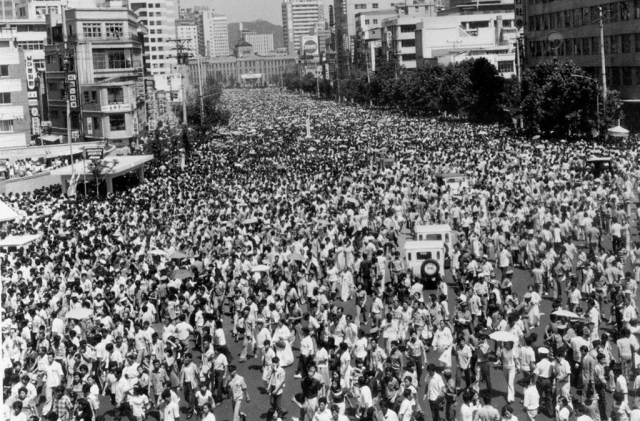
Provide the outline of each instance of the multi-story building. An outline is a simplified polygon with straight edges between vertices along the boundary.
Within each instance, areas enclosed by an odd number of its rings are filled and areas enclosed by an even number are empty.
[[[217,14],[209,10],[200,10],[197,16],[197,21],[199,28],[199,50],[203,56],[212,57],[229,56],[229,39],[227,17],[223,15]]]
[[[181,19],[176,21],[176,34],[178,39],[182,41],[182,45],[184,46],[189,57],[194,57],[199,54],[198,27],[197,22],[194,20]]]
[[[244,41],[242,41],[235,46],[233,56],[209,58],[201,59],[200,66],[196,60],[190,60],[186,85],[191,89],[197,89],[199,67],[204,81],[211,76],[221,83],[229,85],[234,84],[239,84],[243,86],[261,86],[268,82],[275,85],[280,84],[282,77],[286,74],[297,74],[298,55],[277,55],[263,56],[254,54],[252,45]]]
[[[52,13],[47,16],[46,22],[47,28],[45,88],[48,111],[46,117],[51,123],[51,134],[58,136],[61,141],[68,141],[67,116],[67,99],[70,106],[69,122],[72,140],[107,140],[112,143],[127,144],[143,131],[147,121],[144,101],[145,91],[143,60],[143,44],[146,28],[138,23],[138,16],[127,8],[104,8],[99,9],[73,9],[64,11],[67,46],[63,50],[65,38],[62,15]]]
[[[331,36],[332,32],[328,22],[326,21],[320,21],[313,26],[309,32],[309,35],[316,36],[318,37],[319,50],[320,54],[325,54],[327,47],[327,42],[331,42]]]
[[[258,34],[255,32],[247,31],[243,31],[241,36],[243,40],[247,42],[252,45],[256,54],[261,55],[266,55],[274,52],[274,45],[273,34]]]
[[[395,10],[395,16],[435,16],[438,10],[443,7],[443,0],[334,0],[335,27],[336,41],[336,48],[341,66],[344,66],[355,61],[356,57],[357,23],[356,15],[372,11],[375,12],[381,10]]]
[[[36,76],[32,61],[28,67],[24,51],[15,45],[15,31],[10,28],[1,28],[0,33],[0,148],[19,147],[25,147],[30,144],[32,131],[31,126],[32,122],[39,123],[39,113],[37,92],[35,88]],[[30,111],[29,99],[33,99],[34,111]]]
[[[147,27],[148,31],[144,36],[144,45],[145,69],[146,73],[153,75],[170,73],[172,66],[177,63],[176,54],[174,50],[176,47],[175,41],[176,37],[176,22],[177,12],[174,0],[166,0],[161,3],[154,3],[138,0],[131,0],[129,7],[138,15],[138,23]]]
[[[384,10],[373,10],[356,14],[356,29],[354,45],[354,64],[358,67],[364,69],[369,68],[370,70],[375,68],[375,49],[381,47],[382,31],[382,24],[383,20],[397,16],[397,12],[394,8]]]
[[[443,65],[460,62],[472,58],[485,58],[495,66],[503,77],[508,78],[516,75],[516,57],[515,44],[518,33],[516,28],[511,25],[514,13],[506,15],[510,26],[504,28],[502,15],[453,15],[424,19],[416,25],[416,65],[420,66],[427,62],[436,62]],[[472,30],[462,28],[474,26]]]
[[[571,60],[591,74],[600,84],[602,67],[600,21],[603,25],[604,45],[604,58],[606,69],[607,88],[618,90],[625,105],[623,110],[630,125],[637,127],[640,116],[640,0],[615,1],[589,0],[570,0],[551,2],[536,0],[525,0],[522,5],[524,9],[525,62],[528,67],[553,57]]]
[[[282,4],[282,15],[284,44],[287,49],[288,54],[301,54],[300,48],[301,48],[300,38],[305,35],[309,35],[311,29],[315,26],[318,21],[324,20],[324,2],[316,0],[284,0]]]

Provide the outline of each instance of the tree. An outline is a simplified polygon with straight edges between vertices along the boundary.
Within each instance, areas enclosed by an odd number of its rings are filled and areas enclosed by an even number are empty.
[[[471,89],[471,102],[467,106],[467,112],[471,120],[482,123],[493,123],[504,120],[505,114],[502,106],[504,79],[500,76],[496,67],[485,58],[481,58],[472,60],[468,75]]]
[[[561,61],[556,58],[543,62],[532,68],[526,70],[523,75],[522,84],[522,111],[526,129],[533,133],[542,133],[549,136],[560,137],[575,135],[590,136],[593,130],[598,130],[602,134],[604,130],[618,119],[621,114],[621,104],[617,91],[608,91],[609,98],[606,105],[607,114],[604,120],[597,106],[600,96],[596,80],[592,79],[580,68],[571,61]]]
[[[471,65],[471,60],[467,60],[462,62],[450,64],[443,68],[442,75],[440,78],[437,91],[439,96],[439,111],[454,115],[458,115],[467,110],[469,106],[471,99],[469,94],[471,89],[471,82],[469,78],[469,69]]]
[[[192,89],[189,93],[187,100],[187,121],[190,126],[200,126],[204,130],[212,126],[224,125],[228,124],[230,116],[229,111],[225,109],[221,102],[222,88],[221,84],[217,82],[213,75],[208,75],[202,89],[202,99],[203,109],[201,110],[199,94],[199,89]],[[200,118],[204,115],[204,119]]]
[[[119,161],[115,159],[108,161],[102,159],[89,160],[88,166],[89,172],[93,175],[96,185],[96,196],[99,197],[99,187],[106,177],[106,175],[112,172],[115,167],[119,162]]]

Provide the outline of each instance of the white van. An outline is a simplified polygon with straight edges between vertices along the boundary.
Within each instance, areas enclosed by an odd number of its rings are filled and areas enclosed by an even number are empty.
[[[449,224],[438,224],[434,225],[419,225],[415,226],[415,241],[441,241],[444,243],[445,251],[445,266],[446,268],[450,267],[453,249],[453,245],[457,242],[457,237],[455,232],[454,232]]]
[[[444,264],[446,252],[443,241],[406,241],[403,248],[403,253],[406,265],[406,267],[412,271],[414,278],[419,279],[424,283],[426,289],[435,289],[440,278],[444,278],[445,272]]]
[[[468,179],[466,175],[458,173],[440,173],[436,175],[436,181],[441,188],[445,187],[455,196],[460,195],[463,189],[469,189],[469,184]]]

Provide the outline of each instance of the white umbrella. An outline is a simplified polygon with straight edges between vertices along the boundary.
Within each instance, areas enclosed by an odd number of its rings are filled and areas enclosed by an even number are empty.
[[[148,254],[155,255],[161,255],[166,256],[167,254],[167,252],[163,250],[159,249],[149,250]]]
[[[505,331],[495,331],[489,335],[490,338],[498,342],[516,342],[518,339],[515,334]]]
[[[265,272],[269,270],[269,266],[265,265],[257,265],[251,268],[252,273],[253,272]]]
[[[560,317],[575,318],[579,318],[581,317],[577,314],[573,312],[566,310],[561,309],[553,312],[550,314]]]
[[[67,319],[82,320],[90,318],[93,314],[93,310],[88,308],[76,308],[67,312],[65,316]]]
[[[619,125],[618,126],[608,129],[607,132],[610,136],[615,137],[628,137],[629,135],[629,130],[625,129]]]

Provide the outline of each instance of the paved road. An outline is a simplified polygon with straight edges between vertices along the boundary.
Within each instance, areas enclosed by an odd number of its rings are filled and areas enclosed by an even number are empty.
[[[228,345],[234,358],[234,364],[238,365],[238,373],[245,378],[251,399],[250,403],[243,402],[243,410],[247,415],[247,421],[265,419],[269,407],[269,399],[261,379],[260,369],[261,363],[257,358],[250,359],[244,363],[237,363],[238,357],[241,351],[242,343],[235,343],[228,333]],[[286,368],[286,379],[285,396],[283,400],[283,406],[288,412],[287,420],[293,417],[300,417],[299,410],[291,401],[291,397],[300,391],[300,379],[293,379],[297,362],[299,341],[295,341],[293,349],[296,356],[296,361],[293,365]],[[491,373],[494,390],[494,406],[500,409],[506,404],[506,384],[502,371],[493,367]],[[526,286],[533,282],[529,272],[515,268],[514,279],[514,288],[520,298],[526,291]],[[541,325],[533,331],[539,335],[537,345],[541,346],[544,327],[551,311],[551,299],[544,296],[540,311],[544,314]],[[226,399],[221,406],[214,410],[217,421],[231,421],[233,417],[230,399]],[[519,420],[526,420],[526,415],[523,410],[521,402],[522,398],[522,387],[516,383],[516,402],[512,405]],[[100,413],[105,415],[107,420],[115,419],[113,415],[113,411],[108,399],[102,397]],[[344,308],[346,314],[355,314],[354,302],[340,303]],[[232,321],[229,317],[225,317],[223,322],[227,332],[231,333]],[[449,301],[451,312],[455,305],[455,297],[450,287]],[[182,400],[180,404],[183,411],[182,419],[186,419],[186,403],[180,391]],[[426,417],[430,419],[427,402],[421,403],[422,408],[427,412]],[[159,418],[157,411],[150,411],[149,419]],[[536,420],[543,421],[550,419],[541,413]],[[196,364],[200,362],[199,353],[194,351]],[[429,361],[435,361],[434,353],[430,352],[428,356]],[[605,247],[610,247],[610,241],[607,237],[604,242]],[[448,270],[445,278],[451,284],[451,278]],[[419,392],[420,398],[423,393],[424,381]],[[637,232],[634,227],[632,234],[637,239]],[[399,242],[401,246],[405,240],[404,234]],[[609,307],[605,305],[605,313],[609,315]],[[520,381],[521,375],[516,375],[516,382]],[[346,414],[351,416],[354,412],[348,410]],[[607,329],[611,326],[605,325],[603,329]],[[607,400],[611,403],[610,395]],[[458,402],[462,401],[459,395]],[[431,291],[425,291],[426,295]]]

